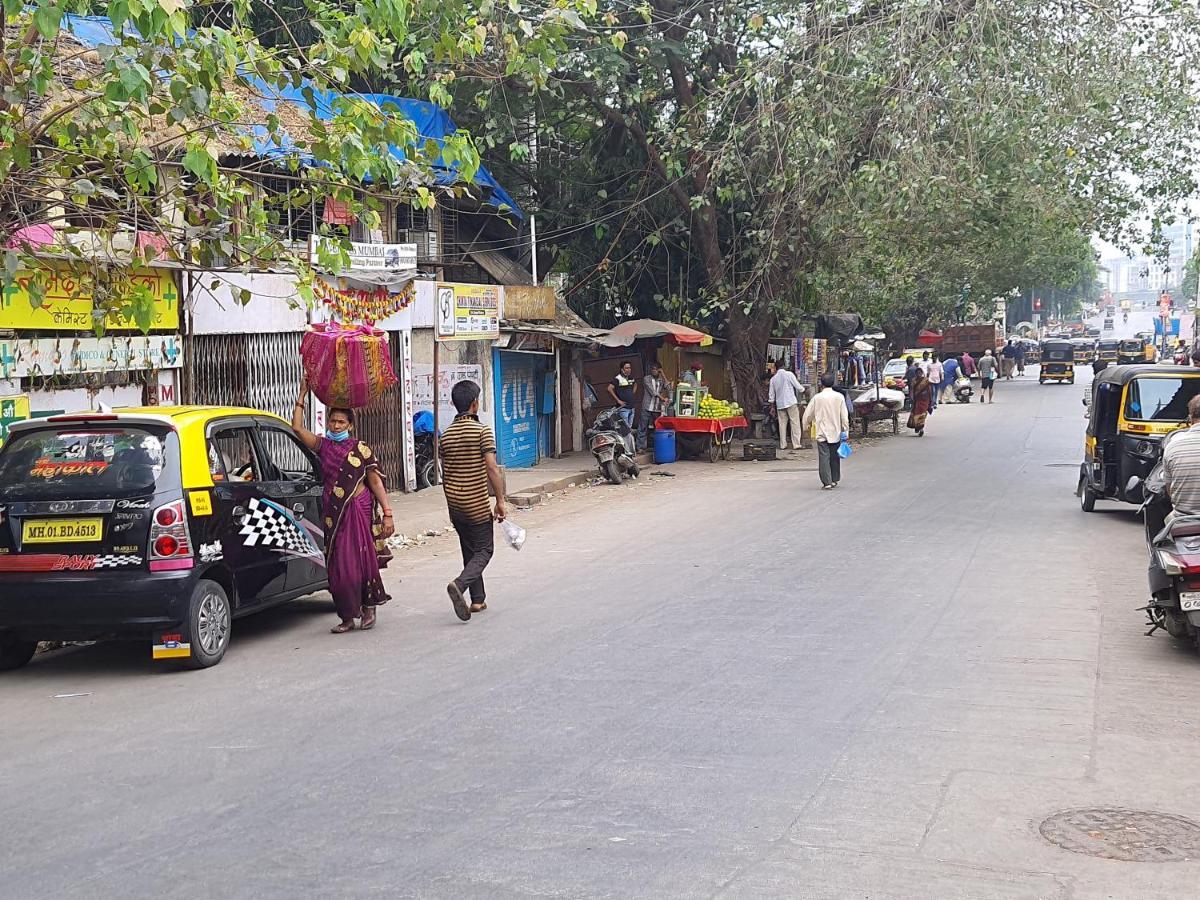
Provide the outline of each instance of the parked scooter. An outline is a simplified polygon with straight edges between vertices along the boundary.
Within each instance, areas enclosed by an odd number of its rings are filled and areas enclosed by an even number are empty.
[[[417,482],[416,487],[417,491],[436,485],[439,480],[439,468],[435,459],[435,444],[433,430],[433,417],[430,411],[420,411],[414,415],[414,447],[417,472]]]
[[[612,484],[619,485],[627,474],[635,478],[641,473],[636,461],[636,446],[632,430],[618,412],[618,408],[614,407],[601,413],[586,434],[592,452],[602,473]]]
[[[1159,461],[1141,485],[1145,498],[1142,506],[1147,544],[1150,559],[1148,573],[1151,601],[1144,609],[1151,627],[1148,635],[1161,628],[1174,638],[1192,643],[1200,650],[1200,516],[1179,516],[1167,522],[1172,506],[1165,487],[1161,452]],[[1168,435],[1163,442],[1164,449],[1174,435]],[[1130,488],[1136,488],[1136,478],[1131,480]]]

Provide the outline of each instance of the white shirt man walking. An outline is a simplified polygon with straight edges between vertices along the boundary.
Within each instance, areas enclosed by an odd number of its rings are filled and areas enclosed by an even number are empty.
[[[791,434],[791,450],[801,450],[802,440],[799,400],[804,390],[792,372],[780,366],[770,380],[768,401],[775,405],[778,421],[780,450],[787,450],[789,446],[789,427]]]
[[[840,457],[837,452],[844,437],[848,435],[849,419],[845,398],[834,389],[835,378],[831,373],[821,377],[822,389],[807,407],[803,417],[803,425],[806,429],[815,424],[819,463],[819,473],[824,491],[836,488],[840,480]]]

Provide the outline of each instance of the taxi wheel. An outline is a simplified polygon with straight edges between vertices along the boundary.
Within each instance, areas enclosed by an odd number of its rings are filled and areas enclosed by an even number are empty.
[[[213,666],[221,661],[228,646],[231,628],[231,607],[225,590],[215,581],[201,579],[193,590],[189,608],[189,624],[191,651],[187,664],[192,668],[205,668]]]
[[[0,633],[0,671],[14,670],[22,667],[28,663],[36,652],[37,642],[22,640],[13,635]]]

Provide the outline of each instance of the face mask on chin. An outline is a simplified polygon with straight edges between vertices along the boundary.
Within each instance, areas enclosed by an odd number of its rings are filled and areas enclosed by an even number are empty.
[[[326,435],[327,438],[335,442],[342,442],[348,439],[350,435],[348,430],[337,431],[327,430]]]

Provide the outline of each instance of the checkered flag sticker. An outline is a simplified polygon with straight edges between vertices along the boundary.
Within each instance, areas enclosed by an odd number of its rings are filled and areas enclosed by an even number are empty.
[[[239,534],[244,537],[244,545],[248,547],[265,547],[284,554],[311,557],[321,557],[321,552],[306,530],[286,509],[264,498],[252,498],[248,505],[248,511],[242,518]]]
[[[116,568],[126,566],[140,565],[143,561],[141,556],[124,554],[110,554],[106,555],[97,555],[94,559],[93,569]]]

